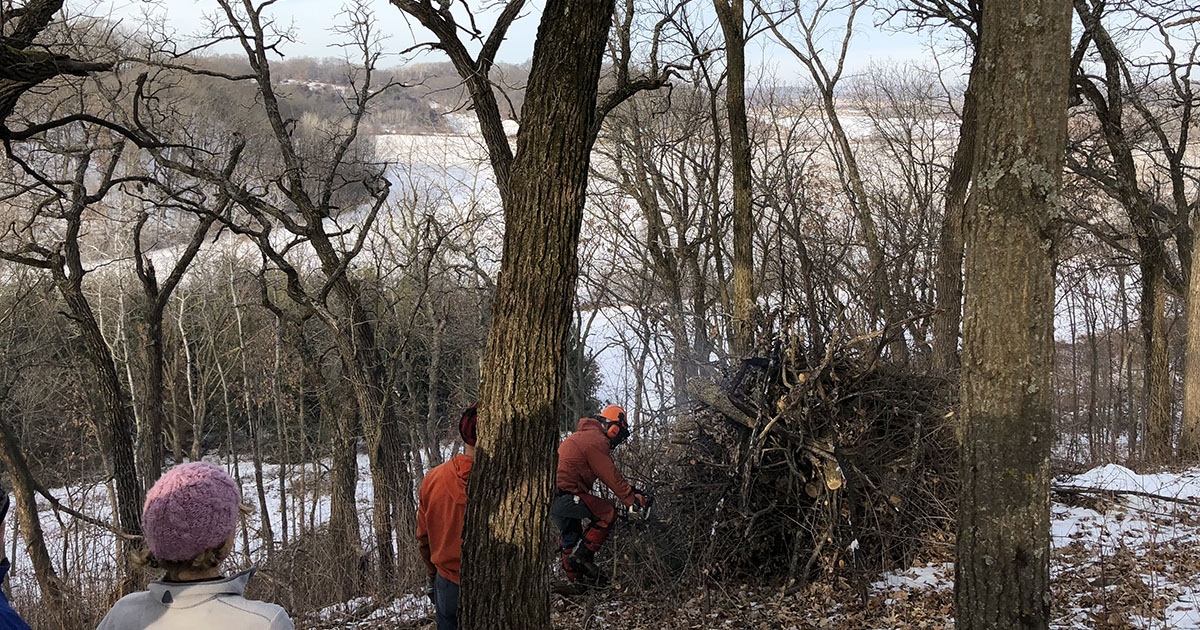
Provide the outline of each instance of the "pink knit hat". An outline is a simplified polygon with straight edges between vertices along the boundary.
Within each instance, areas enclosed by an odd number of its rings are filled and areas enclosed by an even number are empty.
[[[207,550],[220,547],[236,529],[239,517],[240,492],[234,480],[219,467],[208,462],[192,462],[176,466],[160,477],[147,494],[143,512],[143,524],[146,541],[153,556],[159,560],[171,562],[183,562],[191,560]]]

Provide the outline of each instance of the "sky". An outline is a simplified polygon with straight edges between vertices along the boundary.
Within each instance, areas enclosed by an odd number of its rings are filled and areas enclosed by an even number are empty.
[[[72,3],[93,15],[108,14],[133,30],[145,28],[161,19],[182,41],[204,30],[205,16],[214,14],[217,8],[215,0],[84,0]],[[295,40],[281,49],[289,57],[341,57],[337,43],[346,39],[331,28],[338,20],[339,0],[279,0],[268,10],[278,24],[292,26]],[[894,28],[872,24],[882,18],[867,11],[860,14],[847,65],[847,72],[853,74],[874,64],[911,62],[930,65],[930,35],[926,33],[898,32]],[[385,67],[411,62],[443,62],[444,58],[438,51],[402,56],[398,52],[432,38],[422,27],[385,0],[364,0],[376,16],[379,31],[386,36],[385,51],[392,51],[381,64]],[[765,68],[784,84],[801,83],[804,69],[793,55],[773,40],[770,33],[762,33],[748,44],[748,64]],[[523,63],[531,57],[543,0],[531,0],[523,15],[513,24],[497,58],[502,62]],[[236,45],[229,43],[215,50],[226,53],[241,53]],[[469,0],[474,7],[485,3],[478,0]],[[481,21],[485,33],[491,22]],[[701,1],[692,6],[706,7],[708,3]]]

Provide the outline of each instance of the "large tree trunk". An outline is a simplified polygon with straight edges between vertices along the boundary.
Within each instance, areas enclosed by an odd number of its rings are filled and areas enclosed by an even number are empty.
[[[547,0],[535,46],[505,217],[504,249],[487,347],[482,367],[479,444],[468,495],[463,566],[462,619],[466,630],[550,628],[546,523],[558,430],[566,338],[571,324],[578,267],[577,251],[590,156],[589,130],[595,119],[600,66],[615,1]]]
[[[1154,264],[1143,264],[1141,319],[1146,355],[1145,385],[1147,410],[1144,445],[1146,461],[1152,464],[1165,463],[1173,458],[1171,442],[1173,420],[1170,407],[1171,391],[1171,381],[1169,369],[1166,312],[1166,283],[1162,268]]]
[[[953,159],[945,193],[945,210],[940,237],[935,283],[936,296],[938,309],[933,318],[933,345],[932,364],[935,371],[945,373],[957,370],[959,366],[959,343],[962,311],[963,271],[963,220],[974,160],[977,118],[975,101],[978,81],[981,73],[977,71],[977,56],[973,63],[963,101],[958,144]]]
[[[390,395],[385,403],[385,412],[382,454],[388,476],[392,527],[396,534],[395,577],[403,581],[418,580],[422,577],[420,558],[416,543],[416,496],[412,465],[415,454],[410,428],[402,424],[394,404],[394,395]],[[384,585],[389,588],[396,587],[395,581]]]
[[[330,419],[336,423],[333,445],[331,472],[331,508],[329,526],[330,535],[344,542],[347,548],[357,550],[361,548],[361,536],[355,498],[358,478],[357,455],[358,416],[355,409],[342,409],[332,406],[325,409]]]
[[[724,35],[727,64],[726,113],[729,128],[733,179],[733,247],[733,354],[740,359],[753,353],[755,333],[755,292],[753,284],[753,239],[754,227],[751,202],[751,156],[745,100],[745,35],[743,26],[744,12],[743,0],[714,0],[714,6]]]
[[[1183,397],[1182,424],[1179,442],[1179,456],[1186,464],[1194,464],[1200,457],[1200,248],[1194,245],[1192,249],[1192,260],[1187,300],[1187,310],[1184,391]]]
[[[1050,619],[1049,455],[1054,436],[1051,428],[1054,295],[1052,218],[1060,209],[1069,73],[1071,13],[1068,0],[991,0],[985,4],[979,67],[977,159],[973,173],[975,185],[967,214],[964,343],[961,398],[965,435],[962,450],[956,564],[956,626],[965,630],[989,629],[1048,628]]]

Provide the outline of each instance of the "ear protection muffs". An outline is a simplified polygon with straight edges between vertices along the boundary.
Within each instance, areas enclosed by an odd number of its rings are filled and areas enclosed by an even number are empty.
[[[620,444],[626,440],[630,434],[627,420],[625,412],[621,407],[613,405],[605,408],[597,419],[602,423],[606,436],[614,447]]]
[[[617,421],[605,420],[606,428],[606,435],[611,439],[616,439],[623,429],[627,430],[626,427],[625,414],[621,412]]]

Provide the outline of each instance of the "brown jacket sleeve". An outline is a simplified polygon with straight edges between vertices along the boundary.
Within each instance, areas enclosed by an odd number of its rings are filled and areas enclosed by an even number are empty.
[[[633,489],[617,470],[609,448],[606,442],[597,442],[595,446],[588,449],[587,454],[588,463],[598,479],[604,483],[621,501],[626,506],[632,505],[634,496]]]

